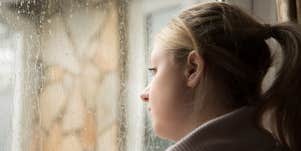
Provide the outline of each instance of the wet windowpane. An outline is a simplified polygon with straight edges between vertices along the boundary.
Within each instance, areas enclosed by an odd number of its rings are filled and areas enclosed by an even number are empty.
[[[131,1],[125,0],[2,0],[0,4],[0,129],[0,151],[142,151],[162,151],[174,143],[160,138],[154,134],[151,125],[151,120],[146,109],[146,104],[140,100],[139,94],[150,81],[147,71],[154,36],[174,16],[178,14],[180,10],[196,2],[211,2],[216,0],[135,0]]]

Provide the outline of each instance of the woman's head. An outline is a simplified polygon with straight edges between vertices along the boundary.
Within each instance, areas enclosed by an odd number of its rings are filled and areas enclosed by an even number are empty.
[[[186,126],[191,128],[199,122],[205,121],[227,110],[232,109],[255,102],[258,97],[260,89],[260,83],[270,63],[270,54],[262,34],[257,34],[263,30],[263,26],[241,11],[237,8],[223,3],[210,3],[202,5],[197,5],[182,12],[179,16],[175,18],[157,35],[153,52],[151,58],[151,65],[155,65],[155,59],[166,62],[166,66],[159,69],[150,85],[150,93],[149,91],[150,104],[154,103],[158,101],[161,107],[160,112],[167,112],[163,114],[154,115],[154,123],[157,124],[157,117],[163,120],[158,122],[168,122],[164,124],[166,129],[174,127],[178,129],[186,123],[190,122],[188,117],[194,118],[198,118],[193,125]],[[174,109],[175,113],[167,110],[163,111],[164,101],[159,93],[169,97],[169,101],[179,106],[177,108],[167,104],[168,108]],[[159,82],[161,72],[166,72],[171,69],[175,68],[174,72],[166,73],[169,77]],[[170,86],[167,81],[175,79],[172,83],[179,85],[177,86]],[[168,115],[169,119],[163,119],[161,115]],[[169,118],[174,116],[177,123],[169,123],[175,121]],[[181,124],[177,126],[166,126],[169,124]],[[166,55],[158,59],[160,54]],[[151,110],[156,110],[156,106]],[[168,93],[163,91],[170,91]]]
[[[206,69],[203,73],[204,79],[203,83],[206,84],[204,93],[208,93],[207,97],[213,96],[206,86],[210,85],[215,90],[220,89],[219,95],[223,95],[227,94],[226,98],[228,102],[223,102],[233,107],[239,107],[244,105],[256,103],[260,94],[261,86],[261,82],[271,63],[271,58],[269,48],[265,42],[267,36],[267,32],[264,24],[260,24],[238,8],[224,3],[209,3],[201,5],[197,5],[185,10],[177,17],[172,20],[167,27],[162,30],[157,37],[157,43],[159,43],[173,54],[175,62],[179,64],[183,64],[187,63],[187,56],[192,51],[196,51],[202,56]],[[214,91],[215,95],[218,92]]]
[[[183,11],[176,17],[157,35],[151,59],[159,58],[156,54],[165,54],[160,60],[165,60],[166,66],[159,72],[163,74],[165,70],[169,70],[176,69],[169,73],[165,72],[167,79],[158,81],[160,75],[158,71],[155,76],[149,87],[142,96],[143,99],[149,101],[153,110],[158,106],[152,106],[152,102],[156,102],[164,114],[159,114],[153,113],[156,124],[154,126],[161,125],[158,129],[157,134],[167,138],[171,136],[166,132],[170,128],[179,128],[192,121],[193,124],[182,128],[190,130],[198,117],[200,123],[232,109],[247,105],[263,105],[266,101],[262,101],[263,97],[261,89],[261,83],[272,61],[269,48],[265,41],[268,38],[273,37],[277,40],[281,40],[278,34],[288,38],[295,38],[293,45],[300,46],[298,34],[292,35],[281,34],[281,25],[273,27],[262,24],[258,22],[238,8],[224,3],[209,3],[201,5],[196,5]],[[174,107],[171,105],[164,105],[165,100],[158,96],[159,92],[164,96],[169,95],[168,100],[179,107]],[[280,41],[279,43],[285,45],[288,50],[288,54],[295,52],[296,46],[292,49]],[[289,63],[287,67],[291,70],[295,69],[298,64]],[[172,116],[176,117],[173,119],[160,119],[161,115]],[[276,91],[269,92],[270,96],[264,99],[270,100]],[[174,112],[169,112],[166,108],[173,108]],[[284,79],[279,81],[281,84],[285,83]],[[278,86],[273,84],[272,88]],[[160,128],[165,129],[160,132]]]

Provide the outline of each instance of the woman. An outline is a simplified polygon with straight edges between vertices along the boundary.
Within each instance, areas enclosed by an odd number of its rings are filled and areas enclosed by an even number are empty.
[[[157,35],[150,61],[153,78],[149,85],[141,95],[142,100],[148,103],[148,107],[152,120],[152,125],[155,132],[159,137],[177,142],[166,150],[171,151],[273,151],[280,150],[301,151],[301,92],[301,52],[301,31],[297,24],[291,23],[283,23],[275,25],[267,25],[258,22],[235,6],[223,3],[209,3],[201,5],[196,5],[181,12],[179,16],[175,18]],[[265,40],[273,38],[282,46],[282,64],[271,87],[266,91],[262,92],[262,81],[273,60],[270,50]]]

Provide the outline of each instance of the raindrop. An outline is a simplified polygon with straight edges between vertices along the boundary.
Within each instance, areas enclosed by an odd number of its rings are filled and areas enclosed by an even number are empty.
[[[51,35],[52,35],[52,31],[50,30],[48,30],[48,34]]]

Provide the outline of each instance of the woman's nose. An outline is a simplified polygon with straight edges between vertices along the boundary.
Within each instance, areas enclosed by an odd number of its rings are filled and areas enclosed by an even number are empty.
[[[145,102],[148,102],[149,100],[149,87],[150,86],[146,87],[140,95],[141,100]]]

